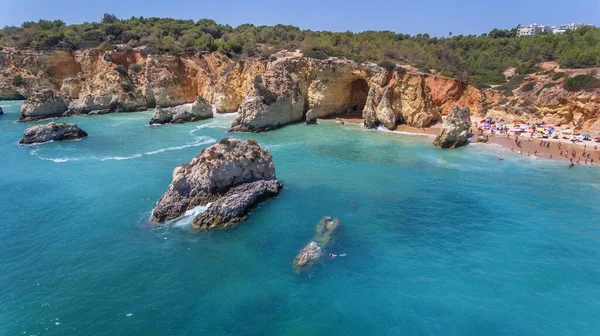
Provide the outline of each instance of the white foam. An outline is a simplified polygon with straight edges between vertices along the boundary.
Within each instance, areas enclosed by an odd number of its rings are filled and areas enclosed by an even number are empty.
[[[114,160],[126,160],[136,158],[138,158],[142,156],[142,154],[133,154],[135,155],[127,156],[122,156],[106,157],[101,159],[101,161]]]
[[[210,137],[202,136],[196,141],[195,142],[179,146],[176,146],[164,148],[153,151],[145,152],[144,155],[152,155],[168,151],[178,150],[191,147],[196,147],[216,142],[216,140]]]
[[[424,136],[432,138],[435,138],[435,135],[424,133],[419,133],[402,131],[398,131],[390,130],[382,126],[378,126],[376,130],[385,132],[390,133],[406,135],[420,136]]]
[[[182,228],[189,228],[191,225],[195,217],[205,211],[212,203],[208,203],[207,205],[203,206],[197,206],[193,208],[186,211],[183,215],[179,217],[165,222],[165,224],[175,227]]]

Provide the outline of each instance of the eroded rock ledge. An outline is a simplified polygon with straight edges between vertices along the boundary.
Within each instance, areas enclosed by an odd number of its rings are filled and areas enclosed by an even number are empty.
[[[151,124],[180,123],[190,122],[207,119],[213,117],[212,106],[205,100],[201,97],[197,97],[196,101],[191,104],[186,104],[168,108],[164,108],[157,106],[154,113],[149,122]]]
[[[30,121],[53,117],[59,117],[63,115],[63,113],[67,111],[67,107],[63,99],[58,92],[51,89],[43,89],[33,93],[21,106],[21,114],[20,121]]]
[[[82,138],[89,135],[75,124],[59,123],[50,122],[50,123],[43,125],[39,125],[30,127],[25,130],[22,138],[18,143],[24,145],[28,144],[41,143],[52,141],[73,140]]]
[[[181,216],[188,210],[200,205],[205,205],[210,202],[214,202],[200,215],[194,221],[193,227],[197,229],[210,229],[228,226],[232,223],[239,222],[253,206],[263,199],[277,194],[282,185],[276,180],[275,170],[270,153],[265,149],[261,148],[255,140],[250,139],[246,141],[230,138],[224,138],[218,143],[206,148],[188,164],[184,164],[176,168],[173,172],[173,180],[166,193],[162,196],[153,212],[151,220],[158,223]]]

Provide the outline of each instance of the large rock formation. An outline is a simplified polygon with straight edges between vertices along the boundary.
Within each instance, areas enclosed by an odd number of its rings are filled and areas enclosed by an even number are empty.
[[[154,113],[149,122],[151,124],[180,123],[190,122],[207,119],[213,117],[212,106],[201,97],[197,97],[196,101],[191,104],[187,104],[168,108],[164,108],[157,106]]]
[[[73,140],[82,138],[89,135],[75,124],[59,123],[50,122],[50,123],[43,125],[39,125],[30,127],[25,130],[22,138],[19,142],[19,144],[28,144],[41,143],[51,141]]]
[[[271,156],[267,150],[260,147],[256,141],[251,139],[246,141],[230,138],[224,138],[220,142],[205,149],[188,164],[184,164],[176,168],[173,172],[173,180],[166,193],[162,196],[152,214],[152,221],[161,222],[181,216],[188,210],[200,205],[205,205],[210,202],[216,202],[206,211],[217,217],[211,218],[202,216],[194,226],[198,228],[212,228],[219,225],[239,220],[251,206],[261,199],[274,194],[275,184],[279,186],[275,174],[275,170]],[[267,184],[250,185],[236,189],[234,188],[257,181],[274,181]]]
[[[33,93],[21,106],[21,114],[20,121],[30,121],[53,117],[58,117],[63,115],[63,113],[67,111],[67,107],[64,101],[58,93],[51,89],[43,89]]]
[[[300,121],[303,116],[305,100],[300,88],[296,72],[297,60],[284,59],[269,64],[265,74],[256,76],[252,88],[240,106],[239,111],[229,131],[236,132],[261,132],[277,128],[290,123]]]
[[[216,106],[217,112],[233,112],[243,108],[232,129],[243,131],[260,131],[302,120],[305,110],[313,110],[317,118],[336,117],[363,117],[367,127],[382,126],[393,129],[398,123],[416,127],[425,127],[440,120],[440,114],[447,115],[453,106],[468,106],[473,115],[488,116],[507,122],[518,120],[529,122],[540,120],[557,125],[569,125],[595,135],[600,135],[600,88],[571,92],[565,89],[565,77],[585,73],[582,69],[554,69],[555,72],[565,72],[566,76],[554,80],[554,73],[542,72],[525,76],[512,76],[511,85],[480,90],[457,79],[433,74],[423,74],[410,67],[398,67],[394,70],[384,69],[372,63],[362,63],[334,57],[324,60],[302,57],[296,53],[290,53],[271,62],[257,57],[234,62],[218,53],[149,54],[143,49],[124,51],[102,51],[95,49],[71,51],[33,51],[4,48],[0,53],[0,100],[23,99],[31,96],[41,88],[55,90],[69,108],[68,114],[96,111],[100,113],[136,111],[159,106],[163,108],[193,103],[198,95]],[[254,79],[261,74],[263,90],[257,90]]]
[[[323,217],[316,227],[316,232],[313,240],[306,245],[298,254],[294,260],[293,265],[296,272],[302,271],[302,269],[312,265],[319,261],[324,253],[323,249],[327,247],[332,242],[333,236],[340,223],[339,219],[333,219],[330,217]]]
[[[461,109],[458,107],[454,107],[451,113],[446,118],[444,122],[440,133],[433,142],[434,145],[443,148],[454,148],[462,146],[467,143],[469,130],[471,124],[470,117],[470,112],[468,107]]]
[[[217,228],[227,228],[243,220],[248,212],[253,206],[270,197],[277,195],[282,186],[278,181],[274,180],[261,180],[242,184],[229,190],[226,194],[213,203],[203,212],[195,217],[191,227],[196,230],[207,230]]]

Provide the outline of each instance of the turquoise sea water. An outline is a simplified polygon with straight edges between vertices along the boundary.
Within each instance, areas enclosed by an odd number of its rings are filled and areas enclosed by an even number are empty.
[[[62,120],[77,123],[91,135],[85,140],[21,147],[16,144],[27,125],[16,123],[20,102],[0,102],[5,111],[0,121],[0,335],[490,335],[594,335],[600,327],[600,170],[580,167],[568,171],[565,163],[527,160],[500,149],[475,145],[456,150],[438,150],[430,145],[431,138],[374,131],[322,121],[315,127],[298,124],[263,134],[233,134],[241,138],[254,137],[273,154],[278,177],[285,186],[280,195],[259,206],[240,227],[226,231],[190,233],[188,218],[158,229],[147,222],[154,205],[170,183],[172,170],[224,136],[232,116],[182,125],[146,126],[152,112],[71,117]],[[346,253],[347,257],[324,261],[301,276],[294,273],[291,264],[297,252],[310,241],[320,217],[327,215],[340,218],[342,223],[335,243],[327,252]],[[500,152],[507,158],[501,162],[496,159]]]

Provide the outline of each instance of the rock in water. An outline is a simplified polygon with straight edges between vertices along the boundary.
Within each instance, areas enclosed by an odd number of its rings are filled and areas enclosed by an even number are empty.
[[[3,115],[4,113],[2,107],[0,107],[0,115]]]
[[[155,111],[149,123],[152,124],[179,123],[191,122],[211,118],[213,117],[212,106],[205,100],[201,97],[197,97],[196,101],[192,104],[188,104],[167,108],[156,107]]]
[[[333,219],[330,217],[325,217],[317,224],[315,237],[300,251],[294,260],[293,264],[296,272],[300,272],[304,268],[314,264],[322,257],[324,248],[331,243],[334,234],[340,223],[339,219]]]
[[[442,129],[440,133],[433,142],[433,145],[443,148],[454,148],[462,146],[467,143],[469,129],[471,124],[470,117],[470,112],[468,107],[461,109],[455,106],[447,117],[442,126]]]
[[[19,142],[19,144],[26,144],[41,143],[53,140],[54,141],[70,140],[79,139],[89,135],[75,124],[59,123],[51,122],[45,125],[39,125],[30,127],[25,130],[22,138]]]
[[[63,113],[67,111],[67,106],[64,101],[58,93],[51,89],[45,89],[35,92],[30,96],[27,99],[21,106],[21,114],[20,121],[29,121],[62,116]]]
[[[309,110],[306,114],[306,124],[308,125],[313,124],[317,124],[317,119],[315,114],[313,110]]]
[[[213,203],[202,213],[195,218],[192,224],[192,228],[198,230],[206,230],[216,228],[225,228],[231,226],[244,219],[248,211],[255,205],[265,199],[274,196],[278,194],[281,184],[276,180],[262,180],[253,182],[246,183],[230,189],[226,194]]]
[[[205,205],[210,202],[214,202],[215,208],[210,207],[205,211],[232,220],[241,217],[249,207],[265,196],[273,194],[274,184],[259,184],[233,190],[232,188],[257,181],[268,181],[273,180],[277,184],[272,157],[266,149],[261,148],[255,140],[250,139],[246,141],[230,138],[225,138],[217,143],[205,149],[193,159],[190,163],[179,166],[173,171],[173,180],[166,193],[162,196],[153,212],[152,217],[152,222],[160,222],[181,216],[188,210],[199,205]],[[213,228],[220,219],[199,219],[197,226],[205,228],[209,222],[208,228]],[[226,198],[218,203],[221,197]]]
[[[322,248],[315,242],[311,242],[304,247],[296,257],[294,261],[294,269],[298,272],[303,268],[312,265],[318,261],[323,255]]]

